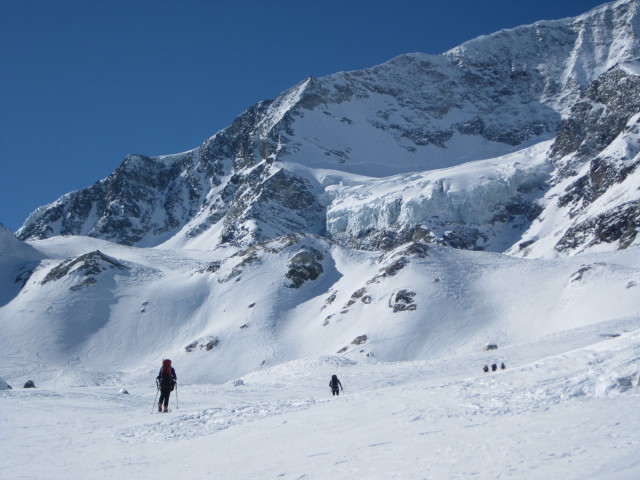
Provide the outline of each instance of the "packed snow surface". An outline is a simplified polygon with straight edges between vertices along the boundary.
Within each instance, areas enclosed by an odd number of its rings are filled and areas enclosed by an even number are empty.
[[[62,386],[42,378],[42,389],[0,391],[4,442],[0,464],[5,479],[131,478],[142,479],[205,478],[232,479],[364,479],[483,478],[544,479],[637,479],[640,474],[639,400],[640,319],[636,318],[594,325],[491,351],[431,361],[367,364],[332,356],[300,359],[242,377],[242,381],[206,385],[183,383],[172,395],[169,414],[155,414],[153,375],[144,382],[126,384],[129,395],[117,394],[121,379],[112,376],[77,378],[74,385]],[[345,389],[338,398],[330,395],[328,384],[331,374],[337,374]],[[505,361],[507,369],[483,373],[482,365]]]

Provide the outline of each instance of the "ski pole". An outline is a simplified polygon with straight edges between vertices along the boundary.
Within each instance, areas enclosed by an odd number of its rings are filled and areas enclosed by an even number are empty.
[[[176,380],[176,409],[179,410],[178,391],[178,385]]]
[[[157,391],[153,406],[152,411],[149,413],[153,413],[156,407],[157,399],[159,391],[160,390],[159,385],[157,387]]]

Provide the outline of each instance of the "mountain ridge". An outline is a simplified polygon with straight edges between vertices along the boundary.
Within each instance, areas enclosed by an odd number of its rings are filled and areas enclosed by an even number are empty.
[[[471,40],[440,55],[406,54],[369,69],[339,73],[319,78],[309,77],[271,101],[259,102],[235,119],[232,124],[206,140],[199,148],[180,154],[159,157],[129,156],[112,175],[86,189],[71,193],[33,213],[18,232],[19,239],[44,238],[58,234],[84,234],[132,245],[154,246],[179,236],[172,244],[186,243],[203,232],[220,231],[218,235],[207,235],[213,247],[229,242],[245,244],[299,231],[324,235],[328,231],[324,201],[327,178],[347,178],[352,174],[380,177],[452,166],[468,161],[499,156],[552,137],[563,128],[583,89],[613,65],[639,57],[637,1],[617,1],[572,19],[539,22]],[[299,178],[287,165],[297,162],[310,168],[336,170],[317,182],[318,173]],[[482,242],[463,242],[469,248],[481,248]]]
[[[635,22],[622,33],[634,34],[639,1],[617,2],[572,20],[502,32],[464,48],[483,48],[486,58],[517,59],[493,65],[482,58],[406,55],[371,69],[304,80],[273,100],[257,103],[192,151],[157,157],[130,155],[110,176],[33,213],[15,239],[6,231],[0,252],[11,265],[1,276],[6,287],[0,310],[0,345],[15,370],[39,372],[50,367],[66,372],[109,368],[142,378],[160,354],[179,360],[195,383],[219,382],[303,357],[336,356],[363,363],[421,360],[471,354],[491,343],[511,345],[602,322],[635,321],[638,312],[640,195],[640,85],[635,36],[611,55],[623,62],[601,72],[606,63],[568,60],[585,25],[610,40],[608,29],[627,18]],[[591,66],[583,87],[563,74],[578,64]],[[33,248],[38,258],[25,258],[20,252]]]

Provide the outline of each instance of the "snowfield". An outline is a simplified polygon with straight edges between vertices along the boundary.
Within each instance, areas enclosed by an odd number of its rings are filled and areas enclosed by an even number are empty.
[[[6,240],[4,254],[11,266],[29,244],[43,259],[17,296],[0,308],[1,375],[14,389],[0,391],[0,416],[5,439],[0,458],[3,479],[129,478],[170,479],[191,476],[226,479],[391,479],[511,478],[516,479],[637,479],[640,475],[640,420],[636,412],[640,395],[640,256],[637,248],[549,260],[512,258],[505,255],[415,244],[384,253],[352,251],[332,245],[318,237],[300,235],[275,240],[242,252],[149,249],[128,247],[85,237],[60,237],[22,244]],[[288,287],[286,259],[296,252],[321,252],[322,275],[296,289]],[[154,413],[155,378],[163,357],[172,358],[180,381],[167,414]],[[340,397],[331,397],[327,382],[335,372],[346,388]],[[504,362],[507,369],[484,373],[481,367]],[[35,380],[36,389],[21,389],[27,380]],[[483,350],[491,342],[497,350]]]
[[[637,385],[640,368],[640,319],[636,318],[591,326],[488,352],[430,361],[368,364],[332,357],[306,358],[243,376],[243,385],[234,386],[234,382],[216,385],[178,384],[179,410],[173,392],[170,414],[152,414],[155,390],[152,376],[145,383],[126,384],[129,395],[118,394],[121,379],[114,377],[76,379],[78,384],[62,388],[44,379],[37,389],[0,391],[4,435],[12,440],[3,445],[1,468],[6,479],[118,478],[165,479],[193,477],[229,479],[326,479],[429,479],[488,478],[539,479],[637,479],[640,473],[640,418],[637,413],[640,390]],[[331,397],[327,384],[332,373],[336,373],[346,388],[340,397]],[[481,366],[495,361],[508,363],[505,371],[482,373]]]

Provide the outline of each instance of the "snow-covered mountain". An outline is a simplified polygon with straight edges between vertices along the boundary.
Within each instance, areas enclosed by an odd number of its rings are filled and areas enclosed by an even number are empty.
[[[183,356],[191,365],[194,380],[212,379],[207,365],[201,375],[195,359],[202,355],[220,366],[213,378],[223,380],[256,368],[305,356],[357,352],[386,361],[407,360],[475,350],[494,339],[511,342],[566,329],[583,306],[621,295],[635,298],[636,272],[630,262],[638,248],[640,128],[639,0],[623,0],[604,5],[576,18],[541,22],[477,38],[441,55],[408,54],[367,70],[306,79],[274,100],[257,104],[193,151],[160,157],[129,156],[111,176],[35,211],[16,235],[0,229],[3,268],[0,333],[21,358],[39,357],[92,369],[109,360],[116,345],[127,346],[116,365],[145,364],[161,351]],[[630,299],[605,310],[599,307],[580,315],[579,325],[636,314],[637,302]],[[571,279],[579,272],[595,271],[599,280],[582,292]],[[578,256],[561,264],[522,262],[513,258],[539,259]],[[513,278],[536,278],[513,285]],[[532,291],[539,305],[528,304]],[[608,256],[581,258],[599,252]]]
[[[640,0],[619,0],[572,19],[544,21],[472,40],[442,55],[407,54],[369,69],[304,80],[272,101],[258,103],[192,151],[159,157],[129,155],[111,176],[35,211],[15,236],[0,225],[0,404],[12,441],[1,450],[0,469],[14,478],[104,478],[106,470],[126,478],[175,478],[188,473],[219,478],[561,478],[636,479],[640,473],[636,415],[640,376],[640,44]],[[162,359],[169,356],[177,367],[186,413],[157,421],[139,415],[154,403],[153,380]],[[328,375],[339,372],[350,396],[332,404],[324,397]],[[482,364],[507,362],[507,370],[483,374]],[[34,394],[14,388],[32,378],[39,387]],[[114,395],[125,384],[133,395]]]
[[[274,100],[257,104],[192,152],[153,158],[131,154],[111,176],[87,188],[67,195],[33,213],[18,232],[19,239],[42,239],[57,235],[87,235],[129,245],[210,248],[225,244],[246,246],[290,233],[314,233],[360,248],[394,248],[417,230],[422,238],[460,248],[518,252],[521,244],[529,256],[557,251],[568,254],[604,244],[614,249],[636,242],[637,196],[631,187],[624,199],[585,210],[578,190],[590,162],[612,164],[610,157],[625,164],[623,176],[631,178],[638,153],[626,147],[637,141],[632,119],[638,111],[639,6],[637,0],[624,0],[607,4],[576,18],[535,23],[472,40],[441,55],[408,54],[369,69],[304,80]],[[491,161],[475,165],[467,176],[449,168],[499,157],[502,171],[497,172]],[[408,198],[404,190],[408,175],[413,173],[415,195]],[[594,232],[612,223],[621,233],[607,236]],[[534,150],[503,158],[537,144]],[[612,185],[597,187],[600,194]],[[356,195],[358,202],[345,202]]]
[[[621,319],[639,319],[640,257],[636,246],[620,252],[581,255],[561,260],[531,260],[484,252],[473,252],[420,242],[410,242],[386,252],[359,251],[334,244],[319,236],[292,234],[245,248],[210,251],[136,248],[85,237],[56,237],[31,243],[44,257],[18,294],[0,309],[0,346],[7,354],[6,366],[34,376],[44,367],[60,369],[72,382],[78,372],[108,370],[146,377],[161,355],[169,356],[181,365],[185,382],[225,382],[249,372],[308,356],[338,355],[362,362],[403,361],[465,355],[482,350],[487,344],[512,345],[572,329]]]
[[[166,351],[190,364],[193,380],[224,380],[264,366],[305,356],[344,353],[389,361],[418,359],[476,350],[489,341],[519,341],[607,319],[637,314],[635,255],[639,247],[640,189],[640,125],[639,0],[623,0],[604,5],[577,18],[542,22],[477,38],[441,55],[408,54],[367,70],[306,79],[274,100],[257,104],[193,151],[160,157],[129,156],[111,176],[33,212],[16,236],[0,228],[2,283],[0,335],[22,360],[37,356],[57,363],[92,368],[109,361],[116,368],[146,363]],[[586,305],[629,296],[617,305],[581,313]],[[572,279],[586,275],[597,279],[582,291]],[[575,256],[563,263],[533,263],[528,260]],[[126,347],[118,361],[111,360],[113,348]],[[208,366],[212,358],[219,367],[213,377]],[[201,354],[207,360],[203,371],[197,365]]]

